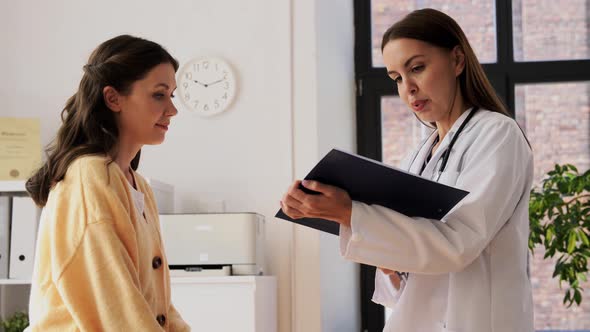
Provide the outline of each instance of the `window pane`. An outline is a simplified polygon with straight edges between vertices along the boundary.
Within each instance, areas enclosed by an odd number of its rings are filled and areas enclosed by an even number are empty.
[[[556,163],[571,163],[576,165],[582,172],[590,167],[590,104],[589,99],[590,83],[558,83],[517,85],[515,92],[515,110],[517,121],[526,132],[534,151],[535,175],[535,185],[539,183],[545,173],[553,168]]]
[[[513,22],[514,56],[515,61],[536,61],[559,60],[590,59],[590,2],[586,0],[571,0],[565,1],[543,0],[512,0]]]
[[[515,93],[515,108],[517,120],[527,135],[534,151],[535,177],[534,185],[538,186],[544,174],[553,168],[555,163],[572,163],[582,172],[588,169],[590,164],[590,83],[554,83],[542,84],[517,85]],[[579,308],[575,305],[568,309],[562,304],[565,288],[560,290],[557,279],[552,278],[555,260],[543,259],[544,252],[537,248],[531,266],[531,279],[533,287],[535,310],[535,329],[540,330],[571,330],[590,329],[590,293],[585,291],[582,304]],[[590,290],[590,283],[586,283],[582,288]]]
[[[396,96],[390,96],[381,98],[382,147],[382,159],[384,163],[397,167],[403,158],[430,133],[432,129],[427,128],[418,121],[411,110]]]
[[[381,52],[382,35],[391,25],[402,18],[413,10],[429,7],[442,11],[454,18],[465,32],[480,62],[485,63],[491,63],[496,62],[497,56],[496,43],[495,0],[466,1],[446,0],[371,0],[372,50],[372,62],[374,67],[383,67]]]

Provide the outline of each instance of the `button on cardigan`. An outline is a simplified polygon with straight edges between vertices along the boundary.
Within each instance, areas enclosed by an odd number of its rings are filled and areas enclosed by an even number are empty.
[[[28,331],[146,331],[190,331],[189,327],[182,319],[171,303],[169,271],[160,232],[157,208],[152,190],[141,176],[135,172],[137,190],[145,195],[145,220],[138,214],[127,180],[117,164],[102,156],[85,156],[77,159],[70,165],[64,179],[56,184],[51,190],[40,221],[29,308],[31,326]],[[154,257],[160,258],[161,267],[154,269]]]

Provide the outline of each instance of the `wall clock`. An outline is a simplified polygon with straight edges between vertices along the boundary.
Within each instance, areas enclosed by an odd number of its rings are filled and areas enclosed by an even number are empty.
[[[231,104],[234,98],[236,91],[236,82],[234,73],[231,67],[225,60],[215,57],[202,57],[191,60],[182,67],[178,75],[178,85],[177,92],[186,109],[201,116],[211,116],[225,111]]]

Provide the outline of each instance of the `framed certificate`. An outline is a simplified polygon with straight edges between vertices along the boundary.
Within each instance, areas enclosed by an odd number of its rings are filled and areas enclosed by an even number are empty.
[[[40,121],[36,118],[20,118],[0,117],[0,181],[13,180],[24,180],[30,177],[35,170],[41,165]]]

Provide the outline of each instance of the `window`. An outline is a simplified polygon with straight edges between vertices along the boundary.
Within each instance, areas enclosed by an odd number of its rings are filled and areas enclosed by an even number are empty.
[[[583,0],[556,1],[548,0],[370,0],[355,0],[355,67],[357,83],[357,123],[358,153],[396,166],[410,149],[418,144],[429,130],[420,125],[399,98],[394,83],[387,77],[381,58],[380,44],[383,32],[393,23],[415,9],[430,7],[443,11],[456,19],[466,33],[492,84],[529,137],[535,153],[535,183],[556,163],[572,163],[584,170],[590,167],[590,2]],[[581,307],[565,308],[562,303],[563,291],[558,288],[556,280],[551,278],[554,262],[542,259],[543,254],[537,250],[531,267],[535,306],[535,326],[538,331],[590,331],[590,294],[586,293]],[[374,284],[374,267],[361,266],[362,331],[382,331],[386,314],[382,307],[371,302]]]
[[[512,4],[514,55],[514,60],[519,62],[530,61],[589,59],[590,57],[589,4],[586,0],[553,1],[545,0],[540,1],[530,0],[513,0]]]
[[[408,112],[405,106],[399,97],[395,96],[386,96],[381,98],[381,116],[382,144],[382,153],[381,160],[386,163],[396,166],[400,163],[402,158],[415,146],[425,138],[432,130],[427,128],[419,123],[411,112]]]
[[[590,82],[560,82],[562,83],[516,84],[515,103],[516,119],[526,133],[534,151],[534,185],[540,184],[543,175],[557,163],[572,163],[582,170],[590,169]],[[556,280],[551,278],[556,259],[543,260],[544,251],[537,248],[531,266],[531,281],[533,289],[535,316],[535,328],[540,331],[550,330],[571,331],[590,331],[590,299],[587,291],[580,307],[565,308],[562,302],[564,292],[558,286]],[[582,288],[590,289],[589,281]]]
[[[380,48],[383,34],[392,23],[400,19],[414,10],[426,7],[433,8],[444,12],[455,18],[464,30],[472,45],[479,60],[483,63],[495,62],[497,57],[496,40],[496,33],[494,11],[495,4],[494,0],[464,1],[438,0],[423,1],[407,0],[403,1],[381,0],[371,0],[372,56],[372,62],[374,67],[383,67]]]

